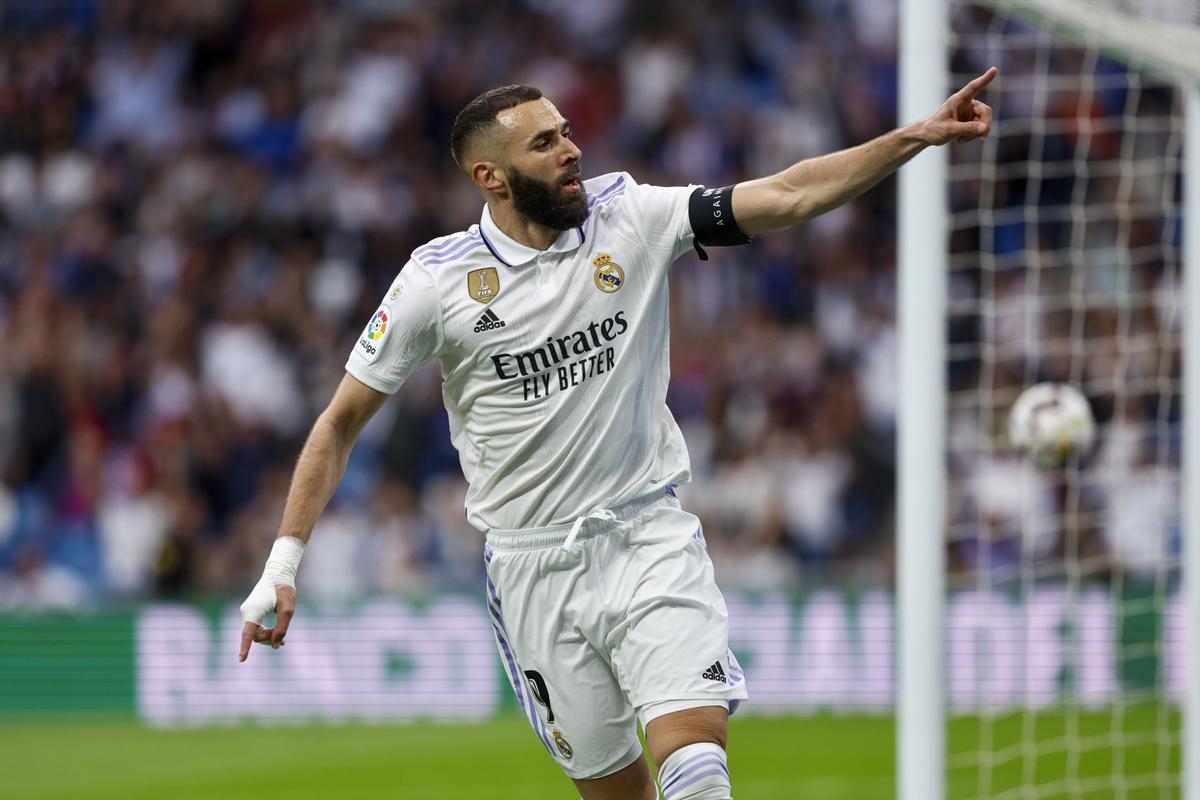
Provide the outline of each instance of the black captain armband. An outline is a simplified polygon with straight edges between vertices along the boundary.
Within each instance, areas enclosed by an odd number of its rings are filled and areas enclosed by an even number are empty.
[[[735,246],[749,243],[752,239],[741,231],[734,216],[732,208],[732,192],[734,187],[730,185],[719,189],[708,189],[702,186],[694,190],[689,199],[688,208],[689,218],[694,234],[694,246],[701,260],[707,260],[708,256],[702,246]]]

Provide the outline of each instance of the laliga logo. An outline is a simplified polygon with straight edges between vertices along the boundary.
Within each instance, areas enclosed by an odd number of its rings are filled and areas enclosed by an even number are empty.
[[[386,306],[380,308],[371,319],[363,333],[363,337],[359,339],[358,345],[366,355],[368,363],[374,362],[379,353],[379,349],[376,345],[382,346],[382,341],[388,329],[389,313]]]
[[[623,284],[625,278],[623,270],[617,263],[613,262],[609,254],[601,253],[593,261],[595,269],[594,280],[597,287],[605,293],[613,293],[619,290]]]
[[[379,309],[369,323],[367,331],[367,337],[374,341],[381,339],[386,332],[388,324],[388,317],[385,309]]]

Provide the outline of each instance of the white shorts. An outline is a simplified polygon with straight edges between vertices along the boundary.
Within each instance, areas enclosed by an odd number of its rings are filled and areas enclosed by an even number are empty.
[[[747,696],[743,672],[728,647],[728,612],[716,583],[697,516],[683,510],[670,490],[613,509],[615,520],[586,519],[570,548],[564,548],[571,526],[488,532],[485,554],[488,578],[488,604],[500,656],[520,705],[546,749],[572,779],[597,778],[618,771],[642,755],[636,727],[664,713],[704,706],[734,707]]]

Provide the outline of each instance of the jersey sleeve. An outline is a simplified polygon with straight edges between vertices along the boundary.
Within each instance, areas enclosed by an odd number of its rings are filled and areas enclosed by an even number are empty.
[[[381,305],[368,322],[353,347],[345,367],[347,372],[366,385],[386,394],[394,394],[407,377],[439,355],[444,344],[444,334],[440,299],[432,278],[417,262],[410,260],[390,286]]]
[[[630,177],[633,187],[631,192],[634,209],[639,221],[638,226],[645,244],[652,249],[669,252],[671,262],[691,248],[694,237],[688,212],[689,197],[697,187],[693,185],[682,187],[665,187],[634,183]]]

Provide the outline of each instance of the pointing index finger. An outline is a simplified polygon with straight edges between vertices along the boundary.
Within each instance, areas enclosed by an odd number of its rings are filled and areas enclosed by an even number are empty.
[[[959,95],[966,98],[972,98],[995,78],[998,73],[998,69],[994,66],[988,69],[985,73],[974,79],[967,84],[960,90]]]

